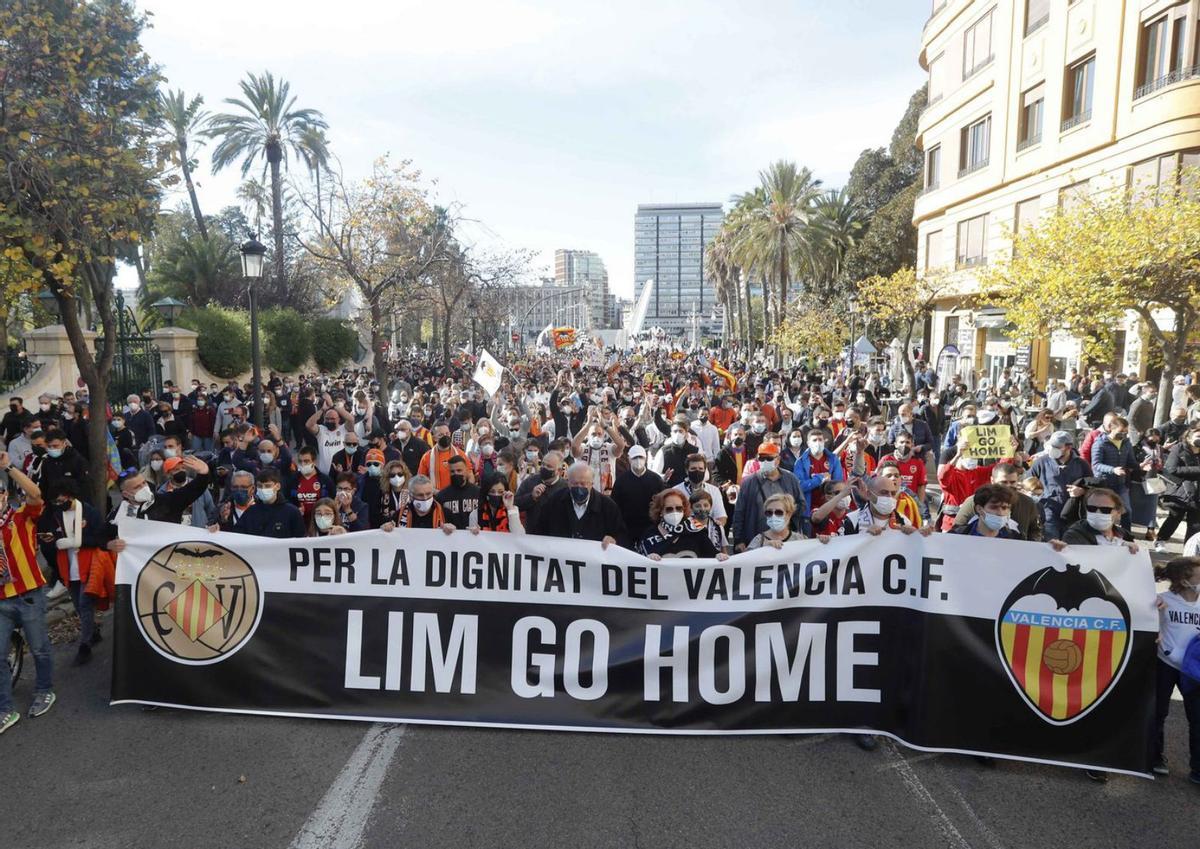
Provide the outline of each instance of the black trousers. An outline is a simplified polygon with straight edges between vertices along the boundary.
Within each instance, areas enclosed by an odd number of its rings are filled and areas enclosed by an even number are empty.
[[[1165,722],[1171,706],[1171,694],[1180,683],[1181,671],[1157,658],[1156,685],[1156,708],[1154,733],[1151,738],[1152,752],[1152,763],[1157,763],[1163,756],[1165,748]],[[1190,772],[1196,776],[1200,776],[1200,688],[1183,695],[1183,705],[1189,729]]]
[[[1159,528],[1157,538],[1162,541],[1168,541],[1181,523],[1185,523],[1185,541],[1200,532],[1200,510],[1183,511],[1172,507],[1168,507],[1167,516]]]

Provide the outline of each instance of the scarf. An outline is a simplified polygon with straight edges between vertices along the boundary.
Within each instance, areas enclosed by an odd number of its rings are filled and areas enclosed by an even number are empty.
[[[62,524],[65,538],[71,541],[70,547],[77,550],[81,548],[81,538],[83,524],[81,503],[77,500],[72,500],[70,507],[62,510],[61,515]]]
[[[16,510],[9,504],[0,516],[0,586],[4,586],[13,582],[11,571],[8,560],[6,547],[3,543],[2,537],[3,529],[9,527]]]
[[[589,446],[584,448],[581,455],[582,461],[592,467],[595,473],[594,478],[594,488],[601,493],[612,489],[615,465],[611,452],[611,444],[606,442],[598,449],[594,449]]]

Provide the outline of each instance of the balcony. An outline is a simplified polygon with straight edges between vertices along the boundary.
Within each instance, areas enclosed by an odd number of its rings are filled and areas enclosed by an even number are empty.
[[[1134,101],[1139,100],[1162,89],[1190,79],[1200,79],[1200,65],[1193,66],[1173,71],[1137,88],[1134,94]]]
[[[989,159],[984,159],[959,169],[958,174],[959,179],[966,177],[987,167],[989,163]]]
[[[924,196],[940,189],[940,183],[937,182],[924,186],[919,193],[918,197]]]
[[[1071,116],[1062,122],[1061,131],[1066,132],[1076,127],[1089,122],[1092,117],[1092,110],[1089,109],[1076,115]]]
[[[987,263],[987,257],[983,255],[978,256],[959,256],[956,260],[956,270],[959,270],[986,265]]]
[[[1035,146],[1041,143],[1042,139],[1041,133],[1040,132],[1027,138],[1019,141],[1016,147],[1016,152],[1018,153]]]
[[[1036,21],[1031,22],[1027,25],[1024,34],[1026,38],[1042,28],[1049,22],[1050,16],[1048,11],[1043,17]]]
[[[968,81],[993,64],[995,58],[994,53],[975,66],[968,70],[964,71],[963,78],[963,83]]]

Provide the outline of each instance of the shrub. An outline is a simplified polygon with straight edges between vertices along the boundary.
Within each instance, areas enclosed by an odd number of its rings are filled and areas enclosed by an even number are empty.
[[[246,313],[216,306],[210,306],[203,309],[190,309],[180,317],[179,324],[198,333],[198,354],[201,364],[213,375],[223,378],[235,378],[251,368],[251,351],[248,318]]]
[[[315,364],[321,371],[334,371],[341,367],[343,363],[352,360],[357,350],[358,342],[357,334],[345,321],[333,318],[324,317],[313,320],[309,325],[312,343],[312,352]]]
[[[270,369],[286,374],[295,373],[306,363],[311,351],[311,339],[308,321],[293,309],[285,308],[270,309],[262,314],[261,324],[263,333],[264,355],[265,362]]]

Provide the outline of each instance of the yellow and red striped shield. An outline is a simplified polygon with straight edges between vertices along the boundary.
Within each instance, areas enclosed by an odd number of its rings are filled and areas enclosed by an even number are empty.
[[[186,588],[167,603],[165,610],[167,614],[184,632],[192,641],[196,641],[225,616],[226,609],[217,598],[200,580],[195,579]]]
[[[997,648],[1015,687],[1030,707],[1051,724],[1068,724],[1085,715],[1103,699],[1122,673],[1130,650],[1130,618],[1127,604],[1113,586],[1098,572],[1080,573],[1079,566],[1068,566],[1064,573],[1048,567],[1025,579],[1006,600],[997,622]]]

